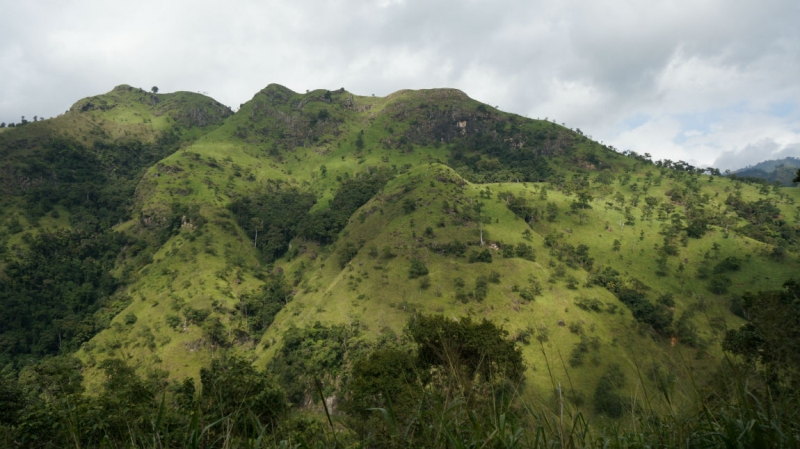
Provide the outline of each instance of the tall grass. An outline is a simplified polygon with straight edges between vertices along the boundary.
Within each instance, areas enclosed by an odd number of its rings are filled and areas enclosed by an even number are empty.
[[[119,425],[98,438],[96,432],[82,427],[89,422],[77,406],[64,404],[61,410],[52,410],[54,435],[42,435],[36,440],[20,441],[14,428],[0,426],[1,447],[148,448],[156,449],[175,448],[250,448],[404,448],[408,447],[460,449],[501,448],[505,449],[584,448],[800,448],[800,394],[795,390],[769,385],[753,367],[725,360],[715,383],[711,387],[686,386],[687,391],[679,392],[680,385],[657,381],[655,390],[645,389],[644,375],[639,374],[639,396],[625,401],[625,414],[620,420],[608,420],[570,404],[557,381],[551,397],[531,399],[517,388],[467,379],[453,372],[443,372],[427,387],[421,387],[412,407],[400,408],[385,394],[383,406],[370,409],[366,418],[339,414],[328,408],[321,385],[316,383],[323,413],[295,412],[276,425],[262,422],[245,408],[218,419],[203,415],[199,408],[187,413],[173,408],[165,396],[155,401],[149,421],[130,419],[121,432]],[[675,397],[679,394],[693,395],[693,400],[684,405]],[[246,435],[234,431],[241,428],[253,429]]]

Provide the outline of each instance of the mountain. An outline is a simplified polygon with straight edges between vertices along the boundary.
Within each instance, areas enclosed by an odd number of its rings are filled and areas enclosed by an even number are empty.
[[[155,94],[123,85],[106,94],[81,100],[59,117],[5,129],[0,135],[0,187],[3,193],[0,203],[0,251],[5,277],[1,341],[3,364],[19,356],[52,354],[62,350],[74,350],[103,326],[118,311],[107,298],[120,287],[120,280],[109,273],[118,258],[125,258],[138,248],[131,239],[111,229],[131,219],[136,200],[136,189],[145,170],[170,154],[218,126],[233,111],[208,97],[193,93]],[[92,315],[106,310],[102,317]]]
[[[749,178],[764,179],[770,184],[778,183],[783,186],[796,186],[793,180],[797,175],[797,170],[800,169],[800,158],[791,157],[787,157],[782,159],[764,161],[752,166],[747,167],[734,171],[733,175],[744,178]]]
[[[6,129],[0,134],[2,286],[0,290],[0,351],[3,364],[18,369],[46,356],[69,353],[79,358],[86,387],[94,392],[109,384],[109,361],[121,360],[149,379],[173,386],[234,353],[275,375],[292,404],[313,407],[317,377],[334,404],[347,398],[354,367],[377,347],[409,348],[408,324],[432,315],[466,325],[486,319],[504,330],[526,363],[524,397],[551,399],[555,385],[568,385],[568,400],[577,407],[594,397],[611,373],[629,380],[612,389],[624,397],[635,397],[638,387],[656,391],[664,377],[683,385],[713,384],[725,354],[720,346],[727,332],[744,324],[742,292],[777,289],[799,271],[800,192],[716,176],[681,161],[651,161],[648,156],[617,152],[561,125],[502,112],[453,89],[403,90],[384,97],[361,97],[340,89],[298,93],[272,83],[235,112],[207,97],[191,93],[157,94],[123,85],[106,94],[78,101],[64,116]],[[672,398],[688,405],[694,395]]]

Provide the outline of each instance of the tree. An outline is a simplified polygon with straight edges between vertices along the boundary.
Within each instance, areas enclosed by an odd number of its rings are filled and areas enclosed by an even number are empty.
[[[797,356],[800,351],[800,283],[794,280],[787,280],[782,290],[743,294],[742,303],[743,315],[748,318],[748,322],[737,330],[728,330],[723,343],[723,349],[742,356],[749,360],[760,362],[771,377],[776,378],[783,377],[796,380],[800,377],[800,360]]]
[[[243,419],[251,416],[260,422],[275,424],[285,414],[287,407],[285,393],[269,375],[257,371],[249,361],[237,356],[232,356],[213,360],[210,367],[201,369],[200,374],[202,386],[200,398],[204,410],[213,418],[234,417],[232,421],[235,430],[244,435],[252,435],[258,431],[249,419]]]
[[[793,180],[793,182],[798,183],[800,182],[800,169],[797,170],[796,176]]]
[[[360,131],[355,142],[355,144],[357,152],[361,152],[363,150],[364,146],[364,139],[363,141],[364,130]]]
[[[392,405],[401,416],[414,411],[418,392],[417,381],[416,359],[411,353],[393,348],[382,348],[373,352],[366,358],[356,362],[353,367],[353,371],[349,397],[345,400],[344,409],[351,413],[358,413],[362,418],[367,418],[372,412],[376,406],[386,407],[388,398]]]
[[[429,271],[425,263],[421,259],[417,258],[413,258],[411,261],[411,265],[409,269],[409,278],[413,279],[419,277],[427,275]]]
[[[469,316],[456,321],[440,315],[420,315],[408,325],[408,334],[418,346],[417,363],[423,372],[430,372],[430,367],[437,365],[452,369],[467,379],[474,379],[476,374],[480,374],[484,380],[501,379],[519,383],[523,377],[524,366],[520,350],[510,341],[506,339],[508,332],[498,327],[493,323],[484,319],[480,322],[473,322]]]
[[[612,184],[614,180],[614,178],[613,174],[608,171],[603,171],[596,177],[595,182],[606,186]]]
[[[153,86],[151,89],[151,92],[155,94],[157,94],[159,92],[159,88],[157,86]]]
[[[261,218],[255,217],[250,220],[251,227],[254,231],[254,240],[253,247],[256,248],[258,239],[258,232],[264,228],[264,222]]]
[[[0,425],[13,425],[17,424],[19,413],[25,408],[25,398],[22,390],[15,380],[10,376],[0,375]]]
[[[479,201],[480,202],[476,202],[472,205],[473,215],[473,219],[478,222],[479,225],[480,243],[482,247],[484,245],[483,230],[483,223],[490,217],[486,217],[482,214],[483,208],[485,205],[484,203]]]
[[[607,415],[613,418],[619,418],[622,414],[624,410],[624,403],[622,397],[615,391],[625,386],[626,382],[625,375],[618,364],[611,364],[600,378],[595,390],[594,397],[594,407],[596,412]]]

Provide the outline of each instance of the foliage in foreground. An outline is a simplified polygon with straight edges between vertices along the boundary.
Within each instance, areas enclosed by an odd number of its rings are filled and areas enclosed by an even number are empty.
[[[521,397],[523,365],[518,351],[502,329],[487,321],[455,320],[423,315],[412,320],[403,339],[387,341],[370,351],[362,351],[349,368],[339,363],[340,375],[321,377],[324,372],[310,360],[305,367],[318,372],[305,372],[307,389],[292,394],[312,396],[304,408],[291,410],[279,378],[256,369],[248,360],[226,354],[201,371],[199,389],[190,377],[180,384],[162,385],[155,376],[141,376],[122,360],[110,359],[100,364],[106,378],[100,394],[86,394],[81,385],[80,362],[70,357],[54,357],[24,368],[17,377],[5,370],[0,378],[0,443],[5,447],[267,448],[412,447],[443,448],[551,448],[703,447],[708,448],[794,447],[800,446],[800,393],[789,387],[791,369],[761,371],[752,359],[742,363],[725,360],[713,386],[683,388],[697,400],[689,408],[677,406],[681,387],[663,378],[655,392],[645,390],[642,399],[623,398],[616,391],[627,381],[619,369],[608,369],[598,385],[594,407],[608,416],[622,416],[622,420],[599,419],[600,425],[591,424],[579,407],[573,406],[555,378],[552,396],[530,401]],[[336,348],[341,348],[343,330],[318,325],[308,333],[297,330],[290,346],[302,349],[301,339],[314,346],[316,339],[334,337],[325,352],[336,353],[335,359],[347,360]],[[322,381],[333,382],[346,377],[336,394],[327,393]],[[272,364],[271,369],[284,370],[293,365]],[[757,320],[751,323],[757,330],[766,324]],[[786,367],[784,358],[771,361]]]

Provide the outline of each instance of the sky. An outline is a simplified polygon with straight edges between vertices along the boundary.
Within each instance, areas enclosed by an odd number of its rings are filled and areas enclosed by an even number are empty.
[[[692,0],[688,1],[568,0],[441,0],[269,0],[247,1],[172,0],[125,2],[102,0],[0,0],[0,122],[57,116],[81,98],[109,91],[119,83],[147,89],[157,85],[161,92],[186,91],[202,92],[235,109],[271,82],[297,91],[345,88],[354,94],[384,96],[401,89],[456,87],[479,101],[528,117],[553,119],[617,149],[651,154],[654,159],[682,160],[698,166],[734,169],[769,159],[800,155],[800,3],[796,0]]]

